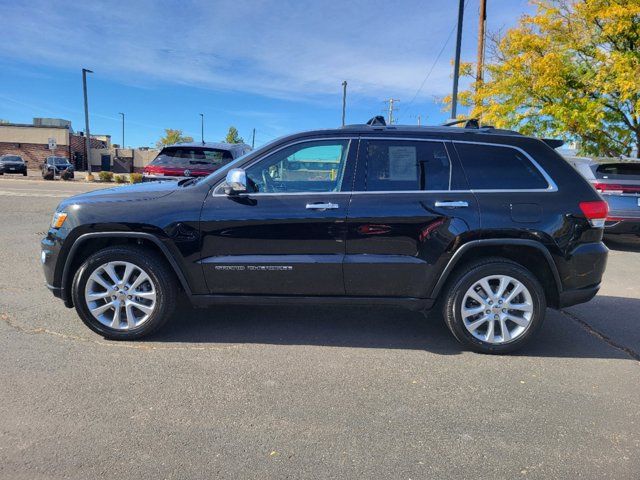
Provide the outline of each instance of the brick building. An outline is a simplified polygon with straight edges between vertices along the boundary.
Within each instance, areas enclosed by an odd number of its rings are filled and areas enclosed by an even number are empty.
[[[85,154],[85,145],[86,137],[81,134],[74,134],[69,121],[58,119],[50,119],[34,118],[33,124],[0,123],[0,155],[12,154],[21,156],[25,161],[29,169],[39,169],[47,157],[51,155],[69,158],[79,171],[86,169]],[[91,143],[91,149],[107,149],[111,147],[108,136],[101,136],[95,139],[92,134]],[[56,146],[54,150],[49,149],[49,139],[54,139]]]

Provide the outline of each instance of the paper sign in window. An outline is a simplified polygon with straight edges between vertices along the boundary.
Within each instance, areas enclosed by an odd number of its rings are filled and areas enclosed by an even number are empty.
[[[416,147],[410,146],[390,146],[388,150],[389,166],[389,180],[417,180],[418,176],[417,165],[417,158]]]

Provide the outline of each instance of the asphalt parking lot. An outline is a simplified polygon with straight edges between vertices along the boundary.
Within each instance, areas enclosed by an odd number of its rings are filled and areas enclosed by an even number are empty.
[[[640,249],[627,243],[613,243],[603,288],[594,301],[559,312],[550,310],[538,339],[515,356],[485,356],[462,350],[437,318],[426,321],[422,315],[397,309],[326,307],[228,307],[197,311],[181,305],[170,325],[146,342],[116,343],[103,340],[83,326],[73,310],[68,310],[45,289],[39,259],[39,244],[56,205],[63,197],[100,187],[79,182],[49,182],[0,178],[0,459],[0,479],[91,478],[399,478],[588,478],[640,479]]]

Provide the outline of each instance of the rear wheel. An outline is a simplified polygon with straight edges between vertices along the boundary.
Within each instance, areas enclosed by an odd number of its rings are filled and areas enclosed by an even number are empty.
[[[479,352],[497,354],[510,352],[519,348],[529,341],[542,324],[545,316],[546,302],[544,292],[539,282],[532,273],[517,263],[501,258],[490,258],[467,265],[457,272],[449,285],[445,299],[443,312],[446,324],[458,341]]]
[[[149,334],[161,327],[170,317],[175,306],[177,286],[174,275],[164,260],[148,250],[140,247],[125,246],[107,248],[94,254],[87,259],[76,273],[73,283],[72,294],[75,307],[82,320],[89,328],[107,338],[117,340],[128,340],[137,339]]]

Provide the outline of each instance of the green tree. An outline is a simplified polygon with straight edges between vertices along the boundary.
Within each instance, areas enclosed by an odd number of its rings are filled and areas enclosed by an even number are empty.
[[[171,145],[177,143],[188,142],[192,142],[193,138],[189,136],[184,136],[182,130],[178,129],[165,129],[165,135],[160,138],[156,143],[157,147],[160,148],[167,145]]]
[[[228,143],[236,144],[239,143],[244,143],[244,138],[240,137],[238,131],[234,126],[230,126],[227,134],[224,141]]]
[[[461,103],[474,106],[472,116],[481,118],[484,124],[517,129],[526,134],[577,140],[581,153],[602,156],[630,155],[634,147],[640,150],[640,0],[535,0],[536,14],[522,16],[518,26],[493,42],[493,58],[487,66],[487,80],[461,95]]]

